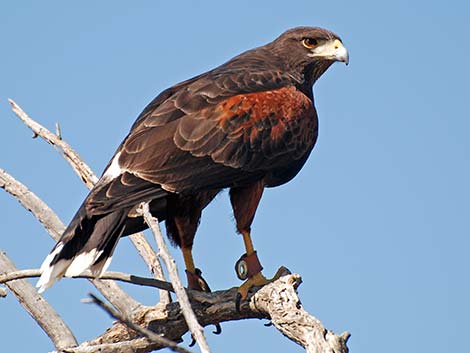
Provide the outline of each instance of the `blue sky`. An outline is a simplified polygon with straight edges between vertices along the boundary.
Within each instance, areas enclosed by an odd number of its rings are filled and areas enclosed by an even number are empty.
[[[168,86],[212,68],[244,50],[264,44],[289,28],[301,25],[323,26],[339,34],[350,53],[350,66],[334,64],[313,88],[320,120],[320,135],[316,148],[301,173],[291,183],[265,192],[253,228],[254,242],[267,275],[272,275],[281,264],[302,275],[304,281],[299,290],[304,306],[333,331],[351,331],[350,352],[374,353],[462,351],[462,337],[468,329],[470,286],[468,279],[470,241],[469,237],[470,159],[468,97],[470,77],[468,5],[462,1],[396,1],[387,3],[372,1],[239,1],[235,2],[79,1],[21,1],[0,4],[0,118],[0,165],[42,197],[66,223],[72,216],[88,191],[57,153],[42,141],[30,139],[31,134],[11,112],[6,98],[15,99],[32,117],[53,130],[55,122],[60,122],[63,136],[99,174],[139,113],[151,99]],[[223,194],[206,210],[196,239],[195,259],[213,289],[223,289],[239,284],[232,267],[243,251],[242,240],[235,233],[227,195]],[[1,247],[20,268],[37,268],[54,243],[40,226],[16,201],[2,191],[0,198]],[[69,324],[81,342],[96,336],[112,323],[110,319],[97,308],[79,302],[92,288],[85,280],[64,280],[44,294]],[[239,352],[250,341],[247,351],[298,352],[303,351],[259,320],[223,324],[223,336],[207,335],[214,352]],[[45,352],[53,348],[48,339],[11,296],[0,301],[3,324],[0,337],[5,352]],[[146,269],[125,238],[118,247],[110,269],[146,275]],[[127,287],[141,302],[153,304],[156,294],[151,289]],[[174,254],[182,270],[182,256],[175,250]]]

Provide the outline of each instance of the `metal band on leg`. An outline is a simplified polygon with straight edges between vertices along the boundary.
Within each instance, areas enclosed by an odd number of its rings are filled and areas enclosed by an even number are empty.
[[[237,276],[240,280],[244,280],[253,276],[261,272],[263,268],[260,262],[256,251],[249,255],[243,254],[240,258],[235,265],[235,269]]]

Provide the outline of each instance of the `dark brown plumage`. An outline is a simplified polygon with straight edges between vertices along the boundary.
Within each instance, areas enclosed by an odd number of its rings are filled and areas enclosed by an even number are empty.
[[[202,211],[222,189],[230,188],[230,195],[238,230],[244,237],[249,263],[256,263],[257,259],[250,238],[250,227],[264,188],[277,186],[288,182],[300,171],[316,142],[318,131],[317,115],[313,103],[312,86],[334,61],[348,62],[347,52],[336,35],[321,28],[300,27],[288,31],[269,44],[243,53],[217,68],[167,89],[154,99],[139,116],[95,187],[90,193],[42,266],[43,274],[38,284],[42,291],[63,275],[76,275],[89,268],[97,276],[105,269],[105,262],[110,258],[119,237],[147,228],[142,219],[134,210],[139,203],[150,201],[151,211],[160,221],[165,220],[168,235],[173,242],[182,248],[191,288],[205,289],[196,283],[202,279],[192,260],[191,248]],[[252,265],[251,272],[261,271],[257,266]]]

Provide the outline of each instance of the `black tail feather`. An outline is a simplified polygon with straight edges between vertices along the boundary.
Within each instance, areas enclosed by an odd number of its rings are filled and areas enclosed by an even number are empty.
[[[57,280],[65,275],[70,277],[79,275],[87,270],[91,270],[95,276],[99,276],[106,268],[109,263],[117,243],[124,231],[128,212],[128,209],[117,210],[108,214],[89,217],[86,214],[85,206],[82,205],[72,221],[50,254],[45,260],[41,267],[42,271],[42,275],[37,284],[41,291],[47,289]]]

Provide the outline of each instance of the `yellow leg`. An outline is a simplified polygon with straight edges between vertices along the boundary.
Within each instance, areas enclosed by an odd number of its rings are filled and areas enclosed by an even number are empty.
[[[201,275],[201,271],[195,267],[194,260],[192,254],[192,248],[182,248],[183,257],[185,263],[188,280],[188,284],[191,289],[197,289],[201,290],[205,292],[211,292],[210,288],[207,283]],[[219,335],[222,331],[221,326],[218,322],[215,325],[216,330],[212,333]],[[192,347],[196,342],[193,336],[193,340],[189,347]]]
[[[184,248],[180,249],[182,250],[184,261],[185,262],[186,270],[192,273],[195,273],[195,267],[193,258],[192,253],[192,249],[190,248]]]
[[[264,180],[262,179],[251,184],[240,187],[232,187],[230,190],[230,198],[235,218],[237,225],[237,229],[243,237],[246,253],[237,261],[236,266],[237,276],[241,279],[247,279],[238,289],[236,304],[238,310],[239,306],[241,300],[246,298],[250,289],[255,286],[262,286],[278,278],[278,276],[270,280],[266,279],[261,272],[262,268],[255,251],[250,234],[251,225],[253,220],[264,189]]]
[[[246,250],[246,254],[249,255],[251,255],[254,251],[254,249],[249,231],[243,231],[242,234]]]
[[[209,286],[202,276],[201,271],[197,268],[195,266],[192,254],[192,248],[182,248],[183,256],[186,268],[186,272],[188,280],[188,287],[191,289],[198,290],[206,292],[210,292],[211,291]]]

